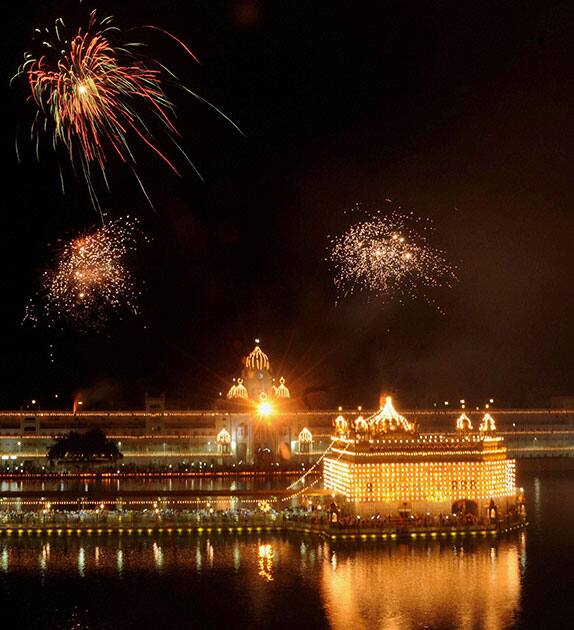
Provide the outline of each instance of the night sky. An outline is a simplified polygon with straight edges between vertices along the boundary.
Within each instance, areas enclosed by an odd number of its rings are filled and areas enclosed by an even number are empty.
[[[112,323],[102,331],[85,333],[22,325],[24,309],[57,242],[99,223],[81,182],[66,175],[67,195],[61,195],[55,157],[46,151],[38,165],[30,152],[19,166],[13,147],[17,132],[25,138],[34,111],[25,101],[25,84],[8,86],[36,27],[62,16],[69,23],[86,8],[77,2],[21,0],[3,14],[1,77],[3,110],[2,293],[0,340],[0,407],[15,408],[35,397],[44,408],[68,405],[79,390],[89,407],[142,406],[144,392],[166,392],[170,405],[207,406],[238,372],[241,358],[259,336],[278,376],[283,373],[295,395],[314,387],[313,405],[374,405],[382,391],[395,393],[404,407],[463,397],[478,404],[493,396],[497,405],[547,405],[551,396],[574,394],[573,186],[572,181],[572,10],[569,2],[429,2],[237,1],[91,2],[101,15],[112,13],[124,29],[154,23],[184,38],[203,63],[196,65],[164,37],[146,32],[151,54],[175,69],[183,82],[222,109],[243,129],[245,136],[183,92],[172,92],[185,147],[206,180],[203,185],[189,168],[180,180],[139,145],[137,162],[158,213],[149,207],[130,174],[115,160],[109,162],[111,193],[100,192],[109,216],[137,213],[151,241],[131,263],[145,286],[142,317]],[[329,237],[348,226],[347,211],[357,202],[381,208],[386,198],[435,221],[434,241],[458,267],[459,284],[436,295],[445,315],[420,299],[401,305],[357,295],[338,304],[325,256]]]

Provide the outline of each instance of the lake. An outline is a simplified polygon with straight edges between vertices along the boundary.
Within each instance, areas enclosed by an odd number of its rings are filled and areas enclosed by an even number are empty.
[[[520,483],[526,487],[530,526],[524,531],[496,539],[441,540],[406,543],[375,542],[335,543],[312,537],[245,534],[181,535],[26,536],[0,537],[0,604],[4,627],[59,629],[190,628],[248,627],[261,628],[378,628],[393,630],[432,628],[501,630],[574,627],[574,581],[571,576],[574,553],[574,473],[531,473],[520,475]]]

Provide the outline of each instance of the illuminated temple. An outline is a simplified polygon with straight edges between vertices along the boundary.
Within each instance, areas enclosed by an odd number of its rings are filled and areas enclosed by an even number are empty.
[[[257,340],[238,365],[230,367],[218,397],[203,410],[167,406],[165,396],[147,396],[142,409],[108,409],[95,404],[88,392],[78,392],[72,409],[44,410],[38,401],[18,410],[0,410],[0,472],[41,470],[47,466],[46,453],[55,440],[71,431],[84,432],[97,427],[116,443],[123,456],[117,468],[150,470],[164,468],[184,472],[202,467],[281,466],[296,468],[312,465],[325,455],[327,483],[351,501],[372,503],[385,500],[430,501],[486,500],[487,496],[502,497],[507,489],[489,489],[494,481],[512,486],[512,461],[507,460],[502,436],[514,457],[528,457],[537,453],[562,454],[572,448],[571,440],[562,429],[574,422],[574,410],[529,410],[497,409],[498,434],[494,430],[494,421],[487,415],[478,431],[483,412],[477,407],[459,418],[456,432],[451,408],[412,409],[405,413],[411,419],[422,420],[432,433],[420,433],[415,425],[396,413],[390,402],[376,413],[345,409],[337,419],[334,436],[332,424],[337,412],[322,406],[324,399],[300,374],[285,380]],[[366,478],[375,462],[379,466],[377,476]],[[386,490],[384,479],[392,481],[392,490]],[[335,450],[330,450],[333,437]]]
[[[456,422],[456,430],[450,433],[420,433],[418,427],[397,412],[388,396],[383,407],[376,413],[366,418],[360,416],[349,422],[340,414],[334,421],[333,445],[324,460],[324,486],[350,503],[349,507],[357,514],[390,513],[446,514],[457,513],[474,514],[478,517],[487,516],[493,511],[503,514],[518,508],[515,484],[515,461],[508,458],[502,437],[497,436],[494,419],[487,413],[484,418],[475,432],[470,419],[463,413]]]

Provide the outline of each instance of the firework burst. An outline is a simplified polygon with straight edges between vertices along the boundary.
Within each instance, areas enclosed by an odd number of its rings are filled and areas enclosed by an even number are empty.
[[[64,148],[73,170],[79,165],[94,205],[99,208],[93,180],[94,170],[99,171],[107,187],[106,166],[111,154],[115,154],[121,162],[129,166],[146,196],[146,192],[135,168],[136,163],[132,142],[134,138],[150,150],[174,172],[179,175],[175,162],[156,142],[155,135],[159,128],[179,154],[195,169],[178,141],[180,135],[174,124],[174,105],[163,87],[168,81],[176,84],[201,101],[222,112],[177,81],[177,77],[162,64],[141,54],[143,43],[124,41],[123,34],[110,16],[100,21],[93,10],[86,29],[80,28],[70,35],[62,19],[57,20],[53,29],[36,29],[35,41],[39,46],[39,52],[28,52],[15,77],[26,76],[31,99],[36,107],[36,115],[30,132],[39,158],[41,136],[47,136],[54,151]],[[143,27],[158,30],[177,42],[196,61],[194,54],[176,37],[156,27]]]
[[[430,223],[417,217],[413,213],[405,214],[393,210],[387,213],[362,214],[366,219],[353,224],[341,235],[331,238],[328,257],[334,276],[334,283],[340,298],[359,292],[368,292],[385,301],[397,299],[401,302],[408,298],[422,297],[434,304],[429,292],[433,289],[450,285],[456,281],[455,268],[449,265],[443,252],[429,245],[426,234],[430,229]]]
[[[49,324],[69,323],[81,328],[99,328],[112,316],[138,315],[140,292],[136,281],[128,265],[128,257],[135,251],[139,229],[136,221],[128,217],[108,222],[105,226],[84,234],[64,243],[59,250],[53,266],[43,273],[40,295],[41,312]],[[38,320],[33,308],[28,310],[26,318]]]

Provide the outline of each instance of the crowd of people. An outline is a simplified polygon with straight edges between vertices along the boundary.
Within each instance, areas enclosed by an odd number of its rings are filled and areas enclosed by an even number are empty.
[[[385,514],[377,513],[366,516],[344,513],[335,504],[279,508],[266,503],[259,502],[248,507],[235,506],[222,509],[208,502],[199,506],[178,508],[164,506],[160,504],[141,508],[117,507],[111,510],[104,506],[89,508],[76,507],[68,509],[54,509],[45,506],[34,509],[13,509],[5,508],[0,510],[0,527],[155,527],[184,526],[188,527],[215,526],[229,527],[269,525],[273,526],[290,525],[296,528],[298,524],[331,530],[348,529],[360,530],[375,529],[400,530],[410,528],[417,529],[466,528],[492,526],[502,522],[506,524],[520,520],[523,516],[517,511],[508,513],[504,519],[480,518],[474,513],[438,514]]]
[[[60,510],[49,509],[27,510],[0,510],[0,528],[17,527],[127,527],[142,526],[149,527],[185,525],[189,527],[206,526],[243,526],[273,524],[281,521],[280,514],[272,510],[265,512],[257,508],[252,509],[222,510],[206,507],[195,509],[152,508],[115,510],[101,509],[74,509]]]

